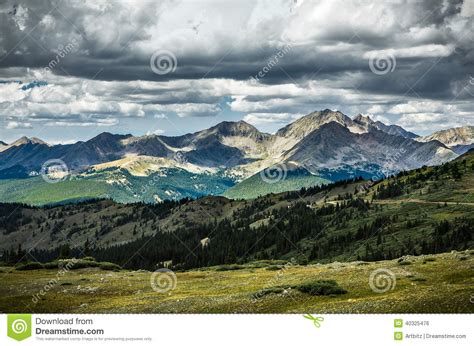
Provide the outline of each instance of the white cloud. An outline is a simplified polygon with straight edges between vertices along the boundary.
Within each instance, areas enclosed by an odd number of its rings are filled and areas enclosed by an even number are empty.
[[[455,49],[455,45],[448,45],[430,44],[426,45],[404,48],[395,48],[380,50],[374,50],[365,52],[363,56],[366,60],[372,57],[377,57],[392,56],[396,58],[416,58],[445,57],[451,55]]]
[[[272,124],[287,124],[297,119],[302,116],[302,114],[280,113],[250,113],[244,116],[243,120],[253,125]]]
[[[161,129],[154,129],[156,130],[149,131],[145,134],[148,135],[160,135],[165,133],[165,131]]]
[[[6,129],[29,129],[33,128],[32,124],[28,122],[21,122],[13,121],[9,121],[6,126]]]

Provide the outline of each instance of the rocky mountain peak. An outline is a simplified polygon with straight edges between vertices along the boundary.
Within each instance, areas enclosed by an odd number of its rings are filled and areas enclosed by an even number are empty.
[[[416,140],[423,142],[428,142],[433,140],[437,140],[442,143],[449,146],[464,145],[468,145],[474,143],[474,126],[464,126],[462,127],[458,127],[445,130],[438,131],[428,136],[421,137]]]
[[[361,114],[359,114],[352,120],[355,122],[361,125],[372,125],[375,123],[369,116],[365,116]]]
[[[262,138],[266,135],[253,126],[242,120],[237,122],[231,121],[224,121],[214,126],[209,129],[204,131],[206,135],[215,134],[226,137],[233,136],[241,137]]]
[[[300,118],[294,122],[288,125],[277,131],[276,135],[284,137],[292,137],[296,139],[301,139],[310,133],[319,128],[323,125],[331,122],[335,122],[340,124],[346,127],[350,127],[353,125],[353,121],[350,118],[339,111],[334,111],[329,109],[325,109],[325,110],[313,112],[307,115]]]
[[[33,137],[29,138],[25,136],[22,137],[10,144],[10,147],[23,145],[28,144],[37,144],[48,145],[47,143],[36,137]]]

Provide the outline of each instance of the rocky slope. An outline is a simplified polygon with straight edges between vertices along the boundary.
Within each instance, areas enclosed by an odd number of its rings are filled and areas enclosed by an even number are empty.
[[[418,135],[408,131],[397,125],[387,125],[379,121],[374,121],[368,116],[364,116],[360,114],[353,119],[355,123],[363,127],[367,131],[371,131],[369,130],[375,129],[379,130],[391,135],[401,136],[401,137],[413,139],[418,137]]]
[[[427,139],[413,140],[414,134],[396,125],[389,126],[360,115],[352,119],[341,112],[325,109],[302,117],[272,134],[263,133],[245,121],[231,122],[222,122],[208,129],[176,137],[153,135],[142,136],[118,135],[105,132],[87,141],[66,145],[50,145],[36,138],[22,138],[12,144],[0,147],[0,179],[25,178],[38,175],[47,160],[59,159],[65,162],[68,169],[77,179],[100,179],[101,184],[113,184],[119,186],[135,186],[128,177],[150,177],[165,168],[171,173],[175,169],[182,170],[195,174],[206,174],[206,191],[213,191],[211,186],[214,181],[222,188],[222,179],[231,179],[235,183],[253,177],[261,171],[279,164],[303,168],[311,174],[322,179],[318,181],[333,181],[360,175],[367,177],[381,176],[403,170],[442,163],[454,159],[457,154],[441,142]],[[469,132],[453,129],[454,133],[437,136],[450,145],[469,143]],[[180,187],[173,185],[172,177],[168,175],[167,188],[163,191],[170,191],[176,198],[185,196],[175,191]],[[193,191],[186,190],[193,196],[200,196],[198,183]],[[308,181],[306,173],[303,180],[298,175],[297,180]],[[218,174],[217,180],[208,178]],[[119,182],[113,181],[117,177],[121,177]],[[227,180],[224,185],[230,186]]]
[[[438,131],[430,135],[422,137],[416,139],[421,142],[438,141],[453,149],[457,154],[462,154],[474,147],[474,126],[464,126],[462,127],[452,128],[450,129]]]

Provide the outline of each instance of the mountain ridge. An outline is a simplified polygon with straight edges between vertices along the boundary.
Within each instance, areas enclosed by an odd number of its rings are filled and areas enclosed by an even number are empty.
[[[225,121],[203,130],[179,136],[115,134],[104,132],[88,140],[65,145],[50,145],[39,139],[22,137],[0,152],[0,180],[14,178],[17,171],[20,178],[38,175],[44,163],[50,160],[62,160],[75,179],[97,179],[103,186],[100,190],[108,190],[108,185],[121,186],[125,190],[137,185],[128,180],[134,177],[150,177],[163,174],[163,169],[173,172],[184,170],[196,176],[206,173],[206,186],[195,184],[194,191],[188,190],[189,196],[200,196],[199,190],[212,191],[212,184],[219,186],[229,186],[228,178],[238,184],[251,177],[254,181],[259,172],[279,164],[304,168],[310,175],[291,174],[293,178],[307,185],[309,181],[320,182],[333,181],[359,175],[366,177],[381,176],[427,165],[434,165],[455,159],[459,155],[446,145],[438,141],[421,141],[413,139],[414,134],[396,125],[387,125],[360,114],[353,119],[339,111],[326,109],[310,113],[281,128],[274,134],[264,133],[244,121]],[[162,190],[179,198],[185,197],[171,175],[161,179],[159,183],[170,187]],[[162,199],[169,195],[159,194],[151,200]],[[303,187],[294,182],[287,185],[293,188]]]

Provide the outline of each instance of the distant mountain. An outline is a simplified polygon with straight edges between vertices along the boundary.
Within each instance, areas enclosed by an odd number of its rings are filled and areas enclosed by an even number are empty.
[[[120,158],[122,146],[120,143],[121,140],[130,136],[115,135],[108,133],[103,133],[88,141],[65,145],[49,145],[42,141],[35,138],[29,138],[23,137],[11,144],[4,150],[0,154],[0,170],[6,169],[15,165],[20,165],[32,171],[39,171],[44,163],[49,160],[56,159],[60,159],[67,163],[70,170],[75,170],[84,169],[94,164],[114,160]]]
[[[19,146],[27,144],[35,144],[48,145],[47,143],[36,137],[33,137],[29,138],[25,136],[21,137],[21,138],[14,142],[9,145],[11,147]]]
[[[448,146],[454,150],[458,154],[462,154],[473,148],[474,148],[474,126],[465,126],[438,131],[430,135],[422,137],[416,139],[421,142],[438,141]]]
[[[357,176],[378,177],[427,165],[436,165],[456,158],[461,150],[457,147],[449,148],[439,140],[413,140],[416,135],[396,125],[387,125],[358,114],[353,120],[342,112],[325,109],[302,117],[272,134],[264,133],[244,121],[232,122],[226,121],[204,130],[176,137],[154,135],[138,136],[113,134],[105,132],[87,141],[64,145],[50,145],[39,139],[23,137],[8,145],[0,145],[0,180],[22,179],[23,186],[26,178],[38,176],[45,161],[57,159],[65,162],[76,185],[71,199],[81,198],[80,181],[95,182],[100,186],[88,195],[99,196],[104,194],[121,201],[138,201],[134,189],[139,189],[153,177],[165,174],[167,179],[161,179],[150,187],[145,200],[151,201],[168,197],[177,198],[207,194],[219,194],[237,184],[230,193],[237,198],[238,191],[246,191],[242,197],[298,189],[309,184],[318,184]],[[287,182],[272,186],[256,182],[262,171],[281,163],[288,169]],[[465,131],[455,131],[458,140],[446,141],[464,146],[473,136]],[[185,190],[181,188],[186,177],[200,182],[187,185]],[[3,194],[3,201],[7,201],[5,196],[15,197],[14,186],[8,185],[11,193]],[[56,191],[50,195],[58,196],[55,201],[67,195]],[[41,193],[48,197],[48,184],[43,189]],[[251,186],[256,184],[260,186],[252,191]],[[179,175],[173,184],[173,174]],[[42,184],[42,179],[36,179],[36,184]],[[73,183],[69,181],[55,187],[66,185]],[[30,181],[33,191],[39,191]]]
[[[408,131],[397,125],[386,125],[379,121],[374,121],[368,116],[364,116],[360,114],[353,119],[356,124],[358,124],[366,129],[366,131],[370,131],[372,129],[376,129],[384,132],[391,135],[402,136],[400,137],[414,139],[420,136]]]
[[[276,132],[276,136],[287,138],[294,138],[300,140],[302,139],[325,124],[332,122],[337,123],[347,128],[351,131],[357,133],[361,133],[365,131],[363,127],[356,123],[349,117],[338,111],[334,111],[327,109],[311,113],[303,117],[284,127]]]
[[[436,165],[453,159],[457,156],[449,149],[442,144],[426,143],[420,143],[410,139],[385,133],[374,128],[369,132],[360,134],[351,132],[347,127],[335,122],[330,122],[309,134],[289,151],[284,156],[286,161],[299,163],[312,172],[316,172],[321,169],[335,169],[347,166],[371,173],[382,171],[386,175],[402,170],[412,169],[424,165]]]

